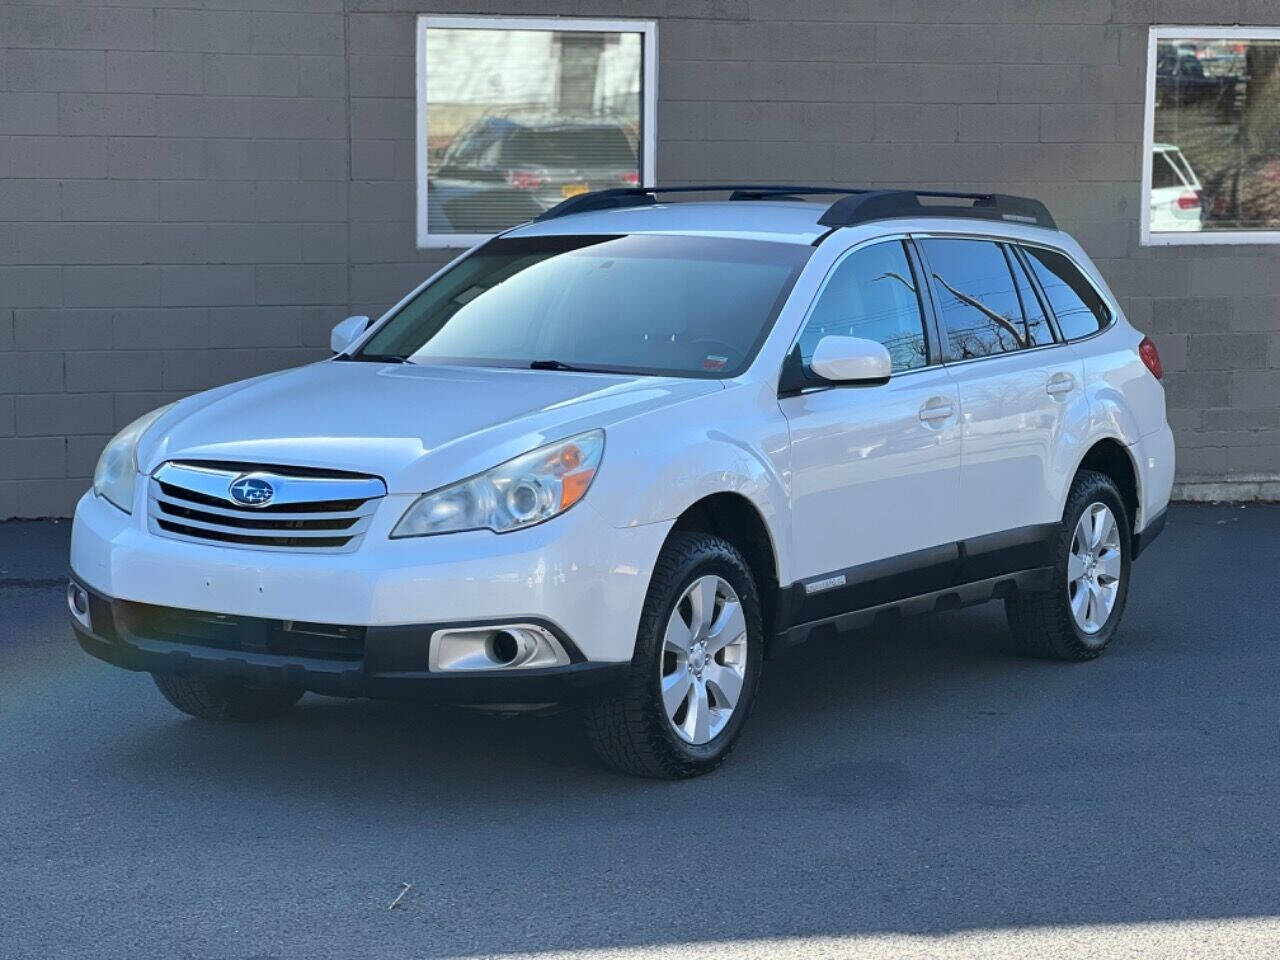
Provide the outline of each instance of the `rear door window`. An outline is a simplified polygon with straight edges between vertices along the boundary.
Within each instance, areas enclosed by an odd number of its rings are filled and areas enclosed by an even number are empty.
[[[1022,248],[1044,291],[1063,337],[1069,341],[1085,337],[1107,326],[1112,318],[1111,311],[1096,289],[1065,255],[1048,249],[1028,246]]]
[[[925,238],[919,242],[927,262],[930,282],[943,324],[951,358],[958,360],[1003,354],[1025,348],[1037,342],[1024,315],[1005,253],[995,242],[975,239]]]

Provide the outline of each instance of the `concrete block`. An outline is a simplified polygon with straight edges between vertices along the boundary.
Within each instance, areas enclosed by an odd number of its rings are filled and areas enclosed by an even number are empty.
[[[1036,141],[1040,139],[1040,106],[1027,104],[964,104],[959,105],[958,135],[960,141],[994,142],[999,143]]]
[[[62,134],[77,135],[127,136],[149,136],[157,133],[156,97],[144,94],[102,93],[60,93],[58,97],[58,112],[57,131]]]
[[[120,179],[202,179],[207,176],[206,141],[199,139],[114,137],[107,140],[107,168],[109,177]]]
[[[1215,407],[1225,407],[1230,403],[1231,373],[1217,371],[1206,372],[1193,369],[1188,372],[1172,372],[1166,375],[1164,383],[1169,407],[1188,407],[1201,409]]]
[[[60,219],[60,195],[59,182],[55,180],[9,179],[0,181],[0,222],[36,221],[55,220]],[[4,305],[4,292],[0,287],[0,305]]]
[[[104,138],[40,136],[16,136],[8,139],[6,150],[9,166],[7,175],[16,178],[100,178],[108,175],[108,141]]]
[[[1073,103],[1079,100],[1085,84],[1085,68],[1076,64],[1007,64],[999,66],[998,83],[998,98],[999,102],[1022,103]]]
[[[295,140],[258,140],[229,139],[209,141],[206,148],[208,175],[211,179],[240,180],[295,180],[299,177],[301,144]]]
[[[412,56],[398,57],[379,55],[363,55],[353,54],[349,59],[349,78],[351,95],[362,97],[399,97],[410,98],[415,95],[415,62]]]
[[[204,92],[215,95],[233,95],[293,97],[299,94],[299,75],[298,58],[291,56],[209,54],[204,57]]]
[[[12,515],[19,518],[35,519],[72,516],[77,501],[89,487],[89,478],[48,479],[0,482],[0,512],[5,509],[4,504],[11,504]]]
[[[245,307],[211,308],[209,320],[216,344],[221,347],[229,347],[239,349],[254,347],[301,347],[301,321],[295,308],[271,306],[267,307]]]
[[[236,265],[161,266],[161,306],[178,307],[244,304],[253,302],[253,267]]]
[[[413,56],[415,52],[415,17],[409,14],[373,13],[353,13],[348,16],[348,46],[351,54],[376,54],[388,56]],[[664,56],[669,56],[665,31],[661,41]]]
[[[184,137],[338,139],[346,137],[345,101],[333,99],[308,99],[288,97],[252,97],[230,96],[204,97],[170,96],[159,98],[155,123],[161,135]]]
[[[1233,299],[1234,309],[1230,325],[1232,330],[1247,332],[1267,332],[1280,331],[1280,297],[1255,297],[1243,296]]]
[[[54,93],[28,93],[0,92],[0,130],[11,135],[38,134],[53,134],[59,131],[59,116],[58,95]]]
[[[909,23],[883,23],[877,25],[875,31],[876,58],[881,61],[893,62],[962,63],[1039,62],[1041,58],[1041,27],[1037,24],[977,24],[957,23],[935,24]]]
[[[0,395],[0,437],[14,436],[15,430],[15,417],[14,412],[15,406],[14,397],[10,395]]]
[[[416,212],[415,187],[413,183],[400,181],[376,181],[372,182],[352,182],[350,195],[352,221],[388,220],[404,221],[413,219]]]
[[[348,256],[348,225],[341,223],[301,224],[301,258],[304,263],[319,263],[345,264]],[[341,270],[345,275],[345,268],[334,267]]]
[[[55,7],[24,5],[8,5],[0,22],[0,48],[47,48],[55,46],[59,11]]]
[[[339,302],[347,299],[347,279],[345,270],[339,270],[325,264],[305,264],[301,265],[260,265],[255,268],[254,301],[260,304],[317,304]]]
[[[1117,28],[1105,25],[1059,24],[1045,24],[1042,29],[1043,49],[1042,58],[1045,63],[1115,64],[1119,62],[1119,43],[1120,33]]]
[[[59,436],[91,434],[111,434],[113,430],[113,409],[110,394],[47,394],[16,397],[16,430],[18,436]]]
[[[1117,139],[1117,133],[1114,106],[1105,104],[1047,104],[1040,107],[1041,116],[1040,122],[1041,140],[1048,142],[1107,142]]]
[[[1230,404],[1233,408],[1250,409],[1269,407],[1280,407],[1280,369],[1235,371],[1230,374]]]
[[[111,311],[99,308],[64,309],[23,309],[14,311],[14,347],[20,350],[66,350],[107,349],[112,346],[111,323]]]
[[[15,437],[0,439],[0,480],[59,478],[65,477],[66,457],[65,440],[61,437]]]
[[[5,392],[15,394],[60,393],[64,390],[64,359],[62,353],[51,351],[18,351],[0,353],[0,384],[4,384]]]
[[[0,266],[0,309],[9,308],[59,306],[63,303],[63,282],[60,268],[53,266]],[[0,377],[0,383],[7,381]]]
[[[123,390],[157,389],[161,386],[160,351],[147,351],[114,350],[110,351],[68,352],[65,356],[67,393],[99,393]]]
[[[1238,0],[1157,0],[1157,15],[1159,22],[1174,24],[1182,23],[1193,24],[1231,24],[1236,22],[1240,13]]]
[[[73,50],[12,49],[5,51],[0,63],[0,86],[12,91],[102,91],[106,85],[106,59],[104,51]]]
[[[1205,334],[1190,337],[1189,368],[1197,371],[1212,370],[1240,370],[1266,368],[1267,363],[1268,337],[1260,334]]]
[[[206,227],[208,259],[213,264],[254,264],[264,262],[298,262],[301,258],[300,225],[289,223],[227,223],[223,224],[210,224]]]
[[[176,348],[199,349],[206,347],[212,342],[210,312],[209,308],[186,308],[136,309],[111,311],[111,347],[118,350],[150,350]]]
[[[159,217],[158,188],[154,182],[122,180],[67,180],[61,184],[60,203],[62,219],[69,221],[154,221]]]
[[[157,306],[160,302],[160,268],[153,266],[70,266],[63,268],[64,303],[68,306],[105,306],[116,307],[139,306]]]
[[[874,126],[874,139],[878,141],[895,142],[920,142],[927,143],[950,142],[957,140],[959,128],[959,107],[953,104],[878,104],[876,108]]]
[[[89,486],[98,460],[103,450],[114,434],[114,430],[109,430],[99,435],[69,435],[66,439],[66,454],[67,458],[66,471],[69,477],[85,478],[85,488]],[[110,411],[110,403],[106,408]]]
[[[351,98],[350,102],[351,116],[351,135],[353,139],[412,139],[415,133],[414,118],[414,100],[407,99]]]
[[[1156,297],[1151,299],[1151,320],[1148,332],[1201,334],[1210,333],[1224,333],[1231,329],[1235,302],[1231,297]]]
[[[299,95],[306,97],[335,98],[347,96],[347,58],[342,56],[318,56],[304,55],[298,57],[299,75]]]
[[[300,175],[302,180],[337,180],[346,181],[348,177],[349,147],[346,140],[311,140],[302,145],[300,151]]]
[[[95,8],[87,7],[78,9],[66,8],[59,10],[56,26],[55,46],[63,48],[76,48],[143,51],[153,49],[155,41],[155,12],[150,9]]]
[[[173,53],[136,51],[107,51],[106,56],[106,85],[108,90],[115,92],[181,94],[197,94],[204,89],[204,71],[201,55],[196,53]]]

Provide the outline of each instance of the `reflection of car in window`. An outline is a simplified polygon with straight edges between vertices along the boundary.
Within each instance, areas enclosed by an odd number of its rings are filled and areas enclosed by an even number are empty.
[[[538,213],[570,196],[601,188],[639,185],[638,154],[626,126],[617,119],[555,115],[489,115],[463,129],[438,158],[431,161],[427,191],[443,190],[453,201],[466,203],[467,196],[476,196],[462,226],[444,210],[449,226],[461,232],[491,232],[529,218],[531,205]]]
[[[1161,44],[1158,49],[1156,67],[1156,89],[1159,102],[1163,105],[1215,104],[1222,111],[1232,111],[1236,105],[1236,90],[1241,78],[1236,75],[1207,75],[1198,57],[1189,50]]]
[[[1153,147],[1151,161],[1151,188],[1149,200],[1149,229],[1153,231],[1200,231],[1203,214],[1202,186],[1180,149],[1176,146],[1157,142]]]

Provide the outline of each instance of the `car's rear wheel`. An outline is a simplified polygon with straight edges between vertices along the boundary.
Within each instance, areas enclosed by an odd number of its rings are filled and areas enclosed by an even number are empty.
[[[281,716],[293,707],[304,693],[299,690],[254,688],[234,683],[167,674],[152,674],[155,685],[169,702],[178,709],[199,719],[244,722],[263,720]]]
[[[1112,478],[1099,472],[1082,469],[1076,476],[1066,505],[1061,528],[1053,546],[1054,587],[1051,592],[1015,595],[1005,600],[1012,641],[1019,652],[1041,658],[1076,661],[1097,657],[1112,639],[1120,621],[1127,596],[1131,557],[1130,522],[1126,506]]]
[[[731,751],[752,706],[763,656],[763,628],[756,586],[743,556],[727,541],[707,534],[674,533],[658,559],[644,607],[628,681],[621,696],[590,704],[585,711],[587,732],[596,751],[609,765],[634,775],[674,779],[698,775],[716,768]]]

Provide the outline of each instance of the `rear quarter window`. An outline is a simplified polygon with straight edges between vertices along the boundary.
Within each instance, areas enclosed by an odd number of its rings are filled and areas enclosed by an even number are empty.
[[[1037,247],[1022,247],[1024,253],[1044,291],[1064,339],[1069,341],[1086,337],[1106,327],[1112,319],[1112,312],[1094,286],[1066,256],[1055,251]]]

